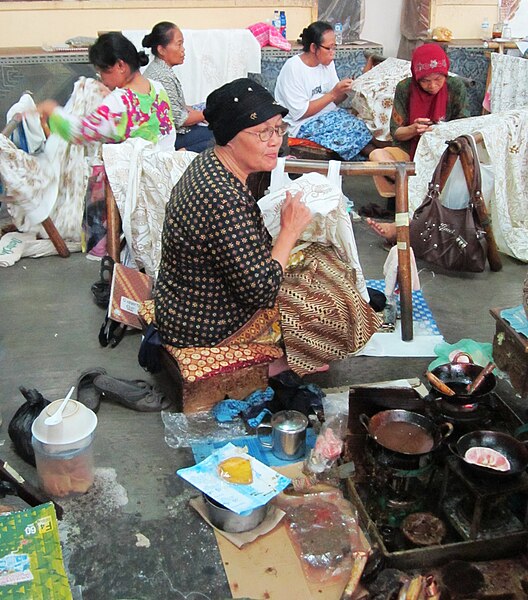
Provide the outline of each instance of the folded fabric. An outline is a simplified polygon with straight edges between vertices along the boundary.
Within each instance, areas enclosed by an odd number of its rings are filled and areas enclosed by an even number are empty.
[[[21,148],[32,154],[39,152],[43,149],[46,139],[34,101],[29,93],[24,93],[18,102],[13,105],[8,111],[6,115],[6,122],[9,122],[15,115],[19,114],[23,115],[21,123],[22,130],[26,147],[19,143],[19,132],[15,131],[12,138],[17,147]]]
[[[520,305],[512,308],[503,309],[500,314],[502,318],[509,322],[513,329],[517,332],[522,334],[528,338],[528,320],[524,311],[524,307]]]
[[[266,415],[272,412],[266,407],[272,399],[275,391],[270,387],[263,390],[257,390],[243,400],[227,399],[219,402],[213,407],[211,411],[216,420],[221,423],[230,422],[240,415],[245,419],[250,427],[257,427]]]
[[[275,27],[263,22],[259,22],[255,24],[248,27],[248,28],[253,34],[259,43],[261,47],[270,46],[278,48],[287,51],[291,51],[291,45],[280,33]]]
[[[6,234],[0,238],[0,267],[8,267],[14,265],[22,256],[25,243],[35,239],[35,234],[27,233],[12,232]]]
[[[391,249],[383,267],[383,271],[385,278],[385,294],[387,298],[390,298],[394,293],[396,287],[398,271],[398,249],[396,244]],[[416,291],[420,289],[420,283],[415,259],[413,250],[410,248],[411,275],[412,285],[412,289]]]

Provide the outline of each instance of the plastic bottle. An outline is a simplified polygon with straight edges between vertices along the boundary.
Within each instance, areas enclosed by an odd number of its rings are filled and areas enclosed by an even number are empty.
[[[273,27],[275,27],[279,32],[280,28],[280,14],[278,10],[275,10],[274,12],[274,16],[272,22]]]
[[[286,39],[287,36],[286,31],[286,16],[285,11],[280,11],[280,32],[282,36]]]
[[[343,37],[342,35],[343,31],[343,27],[341,23],[337,22],[334,27],[334,30],[336,42],[337,45],[342,45],[343,43]]]
[[[487,17],[484,17],[484,18],[481,23],[481,35],[483,40],[489,40],[491,36],[490,33],[490,25],[489,21]]]
[[[506,21],[505,19],[502,32],[502,38],[505,39],[511,39],[512,35],[511,28],[507,19]]]

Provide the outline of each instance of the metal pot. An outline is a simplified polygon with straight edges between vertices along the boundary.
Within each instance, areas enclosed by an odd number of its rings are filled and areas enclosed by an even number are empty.
[[[377,413],[371,419],[365,414],[360,415],[359,420],[376,443],[387,449],[400,454],[418,456],[426,454],[436,449],[453,431],[453,425],[447,422],[437,425],[430,419],[420,414],[405,410],[388,410]]]
[[[441,365],[432,370],[431,373],[455,392],[455,396],[449,396],[443,393],[435,387],[435,389],[442,397],[446,401],[451,403],[466,404],[468,400],[475,401],[491,392],[496,387],[496,379],[492,372],[485,376],[483,381],[478,388],[473,394],[468,394],[466,387],[473,383],[477,377],[484,369],[484,367],[472,363],[454,362]]]
[[[473,473],[488,476],[504,478],[518,475],[525,471],[528,466],[528,449],[526,445],[528,442],[522,442],[510,435],[501,432],[486,430],[477,430],[466,434],[459,438],[457,442],[449,446],[451,451],[462,460],[463,467]],[[466,462],[464,458],[467,451],[474,447],[484,447],[493,449],[506,457],[510,464],[510,469],[507,471],[501,471],[478,465]]]
[[[232,511],[205,494],[203,494],[206,509],[209,520],[216,528],[229,533],[239,533],[251,530],[257,527],[265,518],[267,514],[268,508],[267,504],[256,508],[244,514],[238,514]]]

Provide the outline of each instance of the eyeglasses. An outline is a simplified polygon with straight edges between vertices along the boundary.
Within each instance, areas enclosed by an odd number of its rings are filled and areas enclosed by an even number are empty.
[[[289,126],[287,123],[283,123],[276,127],[269,127],[258,132],[244,131],[249,134],[258,136],[262,142],[268,142],[272,137],[274,133],[278,135],[276,136],[283,137],[288,130]]]
[[[337,48],[337,46],[325,46],[320,44],[317,46],[331,52],[336,52]]]

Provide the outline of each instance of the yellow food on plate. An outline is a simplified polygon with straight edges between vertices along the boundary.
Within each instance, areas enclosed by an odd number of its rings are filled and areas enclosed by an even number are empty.
[[[240,457],[231,457],[219,463],[218,468],[218,473],[221,478],[230,483],[239,484],[251,484],[253,481],[252,467],[251,466],[250,460]]]

